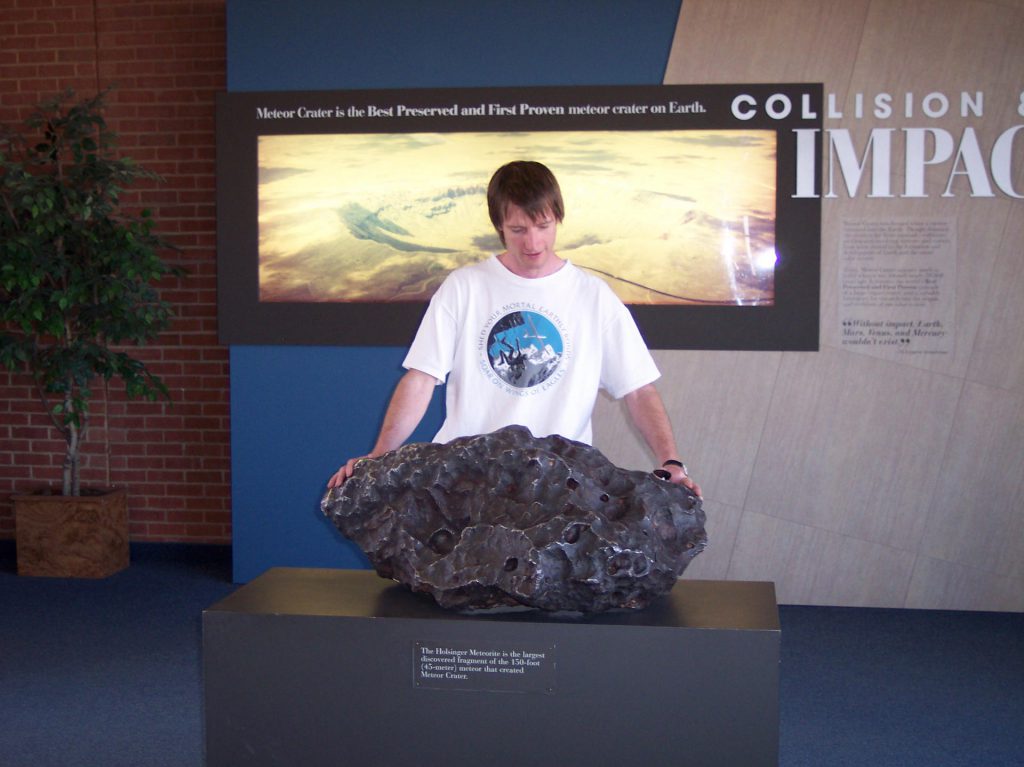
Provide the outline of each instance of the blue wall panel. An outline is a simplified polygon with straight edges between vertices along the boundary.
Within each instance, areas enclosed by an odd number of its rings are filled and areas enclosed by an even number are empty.
[[[661,84],[680,7],[680,0],[518,0],[437,0],[429,3],[422,0],[292,0],[228,0],[228,89],[232,91],[551,85]]]
[[[360,549],[342,537],[318,510],[326,479],[336,470],[344,458],[370,449],[390,394],[402,371],[400,367],[405,351],[399,348],[354,348],[234,346],[231,353],[234,580],[247,582],[271,566],[314,567],[367,567]],[[429,441],[441,424],[440,386],[426,417],[412,437],[414,441]]]
[[[660,84],[663,76],[680,7],[680,0],[647,0],[625,3],[615,0],[480,2],[476,0],[341,2],[334,0],[231,0],[227,11],[228,87],[231,91],[304,90],[489,86]],[[319,514],[318,503],[327,479],[344,458],[365,453],[373,444],[387,402],[400,374],[405,349],[237,346],[231,348],[232,492],[235,581],[248,581],[272,566],[366,567],[362,554],[334,531]],[[429,440],[441,423],[440,390],[413,440]]]

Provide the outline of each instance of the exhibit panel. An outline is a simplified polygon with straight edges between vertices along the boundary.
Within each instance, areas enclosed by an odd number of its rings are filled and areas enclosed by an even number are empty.
[[[273,3],[260,3],[260,14],[229,2],[229,90],[236,91],[605,85],[822,83],[824,97],[817,168],[821,175],[820,352],[657,350],[661,390],[676,430],[680,452],[703,489],[712,546],[695,565],[691,575],[775,581],[781,602],[1024,611],[1022,521],[1024,482],[1024,324],[1020,304],[1024,122],[1020,4],[964,0],[690,1],[651,4],[636,25],[616,23],[613,7],[571,2],[546,10],[557,40],[537,46],[538,56],[512,73],[479,51],[482,39],[492,51],[506,44],[502,13],[491,6],[456,2],[461,17],[459,45],[448,21],[404,13],[373,12],[305,1],[282,37]],[[232,346],[233,476],[236,580],[249,580],[273,565],[332,567],[330,535],[314,509],[322,484],[341,460],[371,446],[387,396],[399,375],[400,348],[290,349]],[[616,403],[600,397],[593,421],[595,444],[619,467],[649,469],[652,458]],[[250,436],[251,428],[271,408],[287,415],[280,449]],[[437,71],[404,68],[396,61],[433,59],[438,46],[448,46]],[[303,49],[327,51],[315,67]],[[884,326],[911,321],[918,334]],[[261,383],[268,378],[285,384],[271,391]],[[351,567],[354,550],[336,563]],[[296,469],[279,482],[282,465]],[[386,50],[371,41],[391,40]]]
[[[1017,3],[904,1],[894,2],[760,2],[687,0],[682,7],[664,82],[814,81],[825,85],[822,223],[821,352],[811,355],[781,352],[781,364],[748,381],[747,397],[736,383],[737,365],[730,355],[698,352],[700,377],[724,383],[716,389],[696,382],[694,355],[668,351],[659,358],[682,451],[705,491],[710,535],[729,552],[709,551],[703,564],[728,577],[773,579],[782,602],[985,610],[1024,610],[1022,527],[1024,482],[1024,377],[1024,316],[1018,299],[1024,273],[1020,241],[1024,153],[1022,104],[1024,52],[1018,41],[1024,13]],[[595,418],[595,437],[619,466],[640,466],[647,458],[644,449],[611,405]],[[885,322],[905,322],[913,311],[916,331],[941,322],[939,344],[912,354],[894,334],[867,345],[855,330],[886,332]],[[872,277],[931,273],[934,292],[920,299],[887,279],[857,284],[850,277],[854,265]],[[905,149],[912,136],[929,142],[922,168]],[[873,253],[851,247],[853,230],[877,238]],[[728,516],[727,537],[736,529],[735,543],[714,533],[717,510]],[[860,170],[841,162],[842,145],[854,152]],[[877,295],[857,294],[867,284]]]

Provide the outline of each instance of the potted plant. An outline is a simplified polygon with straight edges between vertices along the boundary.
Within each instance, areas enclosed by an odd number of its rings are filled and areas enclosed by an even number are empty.
[[[39,106],[19,129],[0,128],[0,363],[12,371],[23,371],[32,378],[42,407],[66,443],[61,491],[14,496],[19,574],[102,577],[128,566],[127,506],[123,490],[98,493],[81,488],[79,477],[80,458],[89,427],[90,405],[98,381],[122,380],[128,397],[169,397],[165,384],[124,348],[151,341],[171,322],[171,307],[160,298],[155,284],[167,275],[180,275],[182,271],[165,263],[159,253],[170,245],[155,233],[149,211],[127,210],[120,199],[122,191],[140,179],[156,179],[155,175],[116,153],[116,138],[103,118],[104,93],[78,102],[70,91]]]

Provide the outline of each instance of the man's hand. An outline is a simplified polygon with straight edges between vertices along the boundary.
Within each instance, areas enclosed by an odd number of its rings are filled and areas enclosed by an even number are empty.
[[[432,376],[415,369],[408,369],[399,382],[389,403],[377,441],[371,453],[350,459],[329,479],[327,487],[331,489],[339,487],[352,475],[357,462],[366,458],[375,458],[403,444],[410,436],[422,418],[428,406],[437,382]]]
[[[699,497],[703,498],[700,486],[685,472],[684,468],[672,464],[668,464],[661,467],[662,471],[666,472],[670,475],[668,481],[685,486]]]
[[[329,480],[327,486],[330,489],[340,487],[353,474],[356,464],[363,459],[370,458],[370,454],[350,459],[343,465],[339,469]]]
[[[687,474],[684,467],[679,465],[678,454],[672,428],[662,399],[653,384],[647,384],[625,395],[624,399],[631,419],[642,435],[653,453],[658,459],[666,461],[659,470],[668,474],[667,481],[686,486],[699,497],[703,497],[700,488]]]

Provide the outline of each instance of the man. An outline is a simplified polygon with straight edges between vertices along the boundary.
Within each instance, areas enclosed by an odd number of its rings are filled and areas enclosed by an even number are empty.
[[[526,425],[536,437],[554,433],[589,444],[592,438],[591,417],[599,388],[624,401],[630,417],[670,479],[700,494],[700,488],[686,475],[663,402],[652,382],[660,375],[628,310],[602,280],[581,270],[555,253],[556,228],[564,219],[564,205],[557,181],[549,169],[537,162],[517,161],[501,166],[492,177],[487,193],[489,216],[506,251],[485,261],[454,270],[434,295],[403,365],[407,370],[391,398],[377,442],[369,454],[349,460],[329,480],[328,487],[339,487],[352,473],[357,460],[381,455],[402,445],[422,419],[435,387],[448,379],[445,422],[433,441],[446,442],[457,437],[486,433],[510,424]]]

